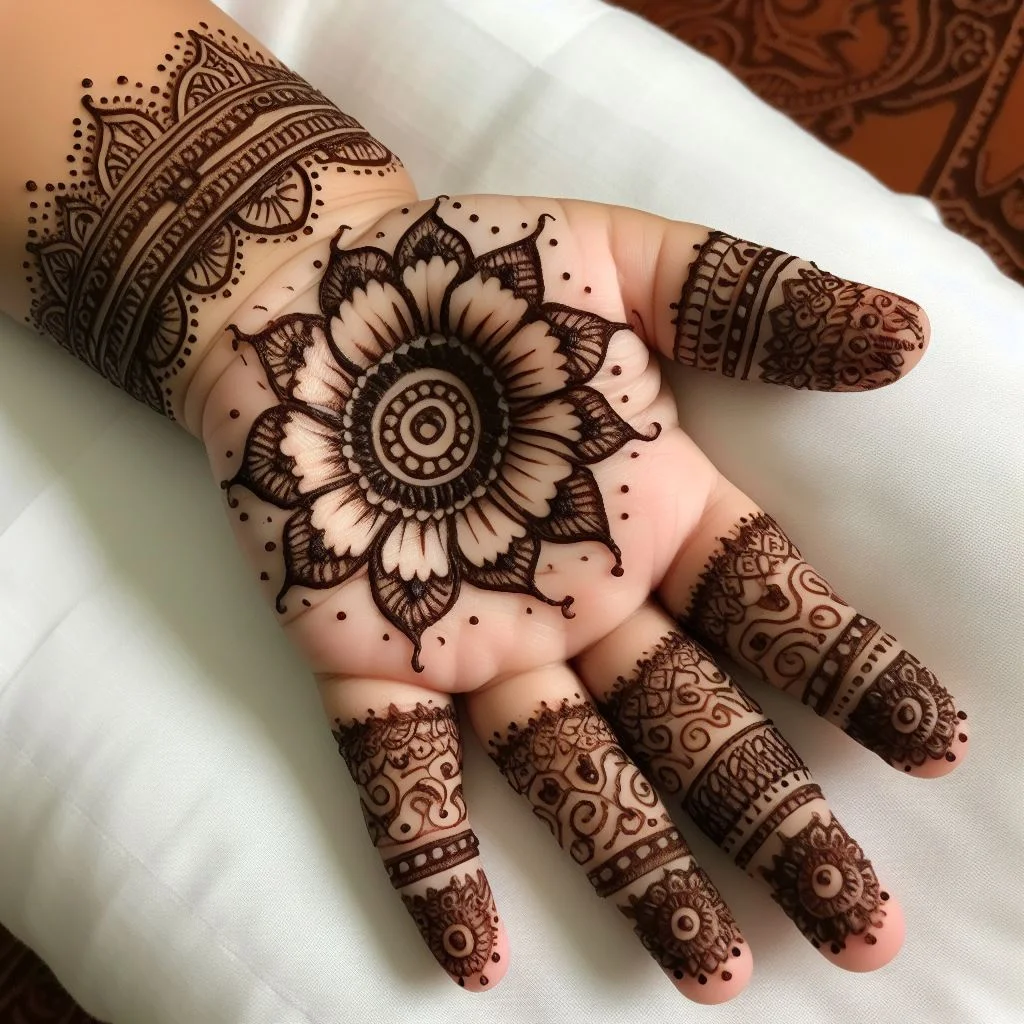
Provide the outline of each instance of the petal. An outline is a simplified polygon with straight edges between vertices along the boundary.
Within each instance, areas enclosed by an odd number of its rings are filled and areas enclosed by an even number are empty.
[[[455,564],[444,576],[429,576],[423,580],[416,578],[405,580],[398,573],[385,571],[381,558],[383,545],[379,543],[373,547],[370,564],[371,593],[380,612],[410,639],[414,646],[412,665],[417,672],[423,670],[418,660],[423,632],[443,617],[455,603],[459,593],[459,578]]]
[[[511,437],[500,470],[500,483],[494,486],[504,499],[533,518],[545,518],[550,512],[549,502],[555,497],[558,482],[571,475],[573,469],[566,461],[553,454],[543,452],[531,445]]]
[[[419,311],[424,332],[428,334],[441,332],[441,309],[445,293],[449,285],[459,272],[459,264],[454,261],[446,261],[439,254],[426,262],[421,261],[403,270],[402,279]]]
[[[254,348],[275,394],[284,401],[295,400],[329,409],[340,415],[351,389],[352,375],[335,360],[326,336],[326,320],[316,315],[296,314],[275,320],[266,330],[250,336],[244,335],[234,327],[235,344],[247,343]]]
[[[501,286],[497,278],[486,279],[477,275],[453,288],[448,302],[446,322],[442,330],[474,344],[485,354],[497,352],[508,337],[519,328],[529,307],[527,302]]]
[[[332,340],[340,355],[359,369],[365,369],[377,363],[383,355],[417,334],[413,315],[403,294],[392,283],[370,280],[365,289],[355,289],[351,299],[341,304],[337,315],[329,322]]]
[[[311,504],[311,525],[322,533],[324,545],[338,555],[358,556],[363,554],[380,531],[389,517],[380,507],[370,504],[356,483],[350,482],[323,495]]]
[[[294,407],[281,422],[278,443],[280,455],[291,462],[291,475],[295,478],[297,492],[305,494],[326,487],[336,486],[350,476],[347,463],[341,452],[342,438],[337,427]]]
[[[351,300],[356,290],[366,290],[368,283],[373,280],[382,281],[396,279],[391,259],[385,252],[373,247],[365,247],[349,250],[338,248],[338,238],[332,250],[328,267],[321,282],[319,296],[320,307],[326,317],[334,316],[342,304]]]
[[[284,531],[285,580],[277,600],[279,610],[283,610],[282,599],[288,589],[295,585],[321,589],[332,587],[344,582],[365,562],[365,556],[347,557],[339,554],[325,545],[323,533],[312,524],[310,509],[304,508],[299,510],[289,519]]]
[[[546,323],[541,320],[527,324],[509,338],[495,358],[495,365],[513,400],[542,396],[564,388],[566,383],[565,360],[559,349],[558,339],[551,333]]]
[[[590,540],[604,544],[617,555],[617,549],[611,540],[608,522],[601,493],[591,472],[586,467],[576,467],[571,476],[559,482],[556,497],[551,501],[551,515],[534,525],[534,532],[542,539],[558,543],[571,543]]]
[[[579,415],[574,404],[560,396],[556,398],[548,398],[516,407],[513,423],[515,429],[522,432],[547,434],[566,443],[578,441],[581,436]]]
[[[448,532],[447,522],[439,522],[432,518],[422,521],[413,517],[403,517],[385,539],[381,547],[381,563],[384,571],[397,574],[402,580],[408,581],[415,578],[426,580],[430,575],[445,576],[449,574]]]
[[[573,447],[575,459],[589,464],[605,459],[632,440],[653,440],[637,432],[613,410],[607,400],[600,392],[588,387],[577,387],[563,393],[559,398],[572,405],[577,415],[579,424],[578,439]]]
[[[295,465],[294,459],[281,453],[280,447],[286,426],[297,411],[293,406],[276,405],[262,412],[253,423],[246,440],[241,467],[228,486],[242,485],[264,500],[286,508],[294,506],[300,499],[299,482],[293,472]]]
[[[547,303],[541,308],[549,325],[560,341],[559,351],[565,359],[565,367],[570,383],[577,384],[589,381],[603,364],[611,337],[620,330],[629,330],[628,324],[612,322],[589,312],[554,303]]]
[[[476,268],[485,278],[496,277],[504,287],[534,305],[543,299],[543,280],[541,263],[535,240],[542,230],[546,216],[542,215],[534,232],[530,235],[511,244],[492,251],[479,258],[476,263]]]
[[[395,261],[399,268],[411,266],[418,262],[427,262],[439,254],[445,262],[456,262],[460,268],[465,268],[473,256],[468,242],[460,233],[445,223],[437,215],[439,199],[429,211],[412,225],[400,239],[395,251]]]
[[[489,498],[485,496],[470,504],[456,516],[456,532],[459,549],[468,563],[475,566],[483,566],[485,562],[494,562],[500,554],[506,552],[514,539],[521,538],[526,534],[525,526],[515,521]]]
[[[530,594],[550,603],[548,599],[536,591],[535,572],[540,552],[540,543],[532,536],[524,536],[511,542],[508,548],[483,564],[465,561],[461,565],[462,578],[464,582],[483,589]]]

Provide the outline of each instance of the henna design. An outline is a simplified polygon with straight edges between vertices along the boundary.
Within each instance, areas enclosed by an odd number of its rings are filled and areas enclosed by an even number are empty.
[[[386,175],[399,165],[390,151],[310,85],[275,60],[201,22],[201,31],[179,33],[151,88],[119,77],[117,96],[83,96],[85,119],[75,118],[76,153],[69,155],[71,181],[45,185],[54,196],[33,219],[27,248],[36,260],[28,281],[34,294],[29,321],[123,390],[170,417],[170,383],[186,365],[197,339],[193,317],[202,304],[230,298],[244,271],[244,250],[247,243],[292,242],[315,231],[318,178],[330,171]]]
[[[735,947],[738,931],[733,918],[705,873],[694,865],[687,869],[667,869],[638,896],[630,896],[630,906],[622,908],[625,916],[635,922],[636,933],[650,953],[663,968],[674,971],[677,977],[688,975],[704,982],[727,962]]]
[[[648,818],[663,828],[671,824],[651,786],[618,744],[606,722],[588,702],[565,700],[555,709],[542,702],[536,714],[522,726],[511,722],[504,738],[497,735],[489,741],[490,754],[513,789],[531,802],[534,814],[548,826],[557,842],[580,864],[585,866],[603,862],[625,840],[629,841],[649,831]]]
[[[764,720],[759,707],[718,668],[705,650],[689,638],[674,632],[664,637],[628,680],[620,676],[601,707],[638,762],[644,765],[665,791],[681,796],[682,806],[707,835],[745,869],[769,836],[796,810],[823,795],[804,764],[770,721]]]
[[[808,564],[776,522],[760,511],[739,521],[733,536],[720,538],[721,550],[710,559],[695,588],[690,608],[681,618],[693,631],[759,674],[764,680],[798,697],[818,713],[890,763],[910,771],[930,760],[955,759],[952,749],[958,721],[966,718],[934,676],[877,624],[852,610]]]
[[[784,253],[715,230],[697,250],[678,303],[674,304],[676,332],[674,358],[681,363],[743,379],[754,376],[763,381],[803,389],[854,391],[878,387],[898,379],[905,361],[902,353],[923,347],[924,333],[920,320],[920,308],[910,300],[870,287],[843,280]]]
[[[225,487],[244,486],[260,498],[292,512],[284,532],[285,577],[277,604],[291,587],[332,588],[365,569],[378,610],[413,642],[412,666],[419,672],[422,634],[452,610],[464,585],[526,595],[569,611],[572,597],[556,600],[542,594],[535,583],[541,544],[598,541],[614,555],[613,575],[622,575],[620,553],[610,534],[603,497],[588,466],[609,457],[630,441],[643,440],[588,383],[602,366],[611,336],[624,327],[586,312],[546,302],[537,242],[546,217],[525,238],[475,256],[467,240],[439,217],[440,199],[400,237],[392,254],[375,247],[341,248],[339,235],[320,285],[321,314],[293,314],[275,321],[262,333],[237,339],[255,349],[279,403],[260,414],[249,432],[241,469]]]
[[[462,747],[454,706],[448,704],[441,707],[419,703],[411,710],[401,710],[392,703],[381,717],[371,711],[368,718],[344,724],[337,720],[332,733],[361,795],[361,807],[372,841],[379,846],[410,843],[441,831],[449,832],[466,822],[467,814],[461,781]]]
[[[450,838],[424,844],[411,851],[386,859],[385,865],[390,881],[395,888],[402,888],[449,870],[479,855],[479,841],[472,830],[468,829]]]
[[[793,836],[782,837],[783,851],[772,858],[772,868],[761,868],[762,877],[772,886],[774,899],[815,947],[828,944],[834,954],[845,948],[850,936],[865,936],[871,927],[880,928],[886,915],[883,904],[889,895],[882,892],[873,869],[859,846],[835,819],[826,825],[819,814],[813,813],[809,823]]]
[[[402,899],[433,954],[442,967],[463,985],[466,979],[483,971],[491,960],[497,934],[493,919],[493,899],[489,885],[482,869],[474,875],[465,875],[462,883],[455,875],[442,889],[428,888],[425,895],[403,895]],[[481,977],[481,982],[486,985],[486,977]]]

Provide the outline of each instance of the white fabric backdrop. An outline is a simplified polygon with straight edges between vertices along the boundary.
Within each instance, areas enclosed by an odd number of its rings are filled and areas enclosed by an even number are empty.
[[[905,292],[925,304],[935,328],[932,352],[909,380],[873,395],[830,397],[679,374],[684,423],[724,469],[777,516],[843,593],[904,638],[959,693],[975,727],[971,761],[945,781],[907,780],[769,692],[763,700],[798,746],[908,912],[909,944],[894,964],[870,977],[847,976],[819,958],[757,887],[696,836],[693,842],[742,921],[756,954],[755,982],[741,999],[713,1011],[686,1007],[612,910],[602,904],[470,742],[467,785],[490,876],[514,944],[512,971],[499,989],[482,997],[459,992],[435,967],[384,878],[310,684],[247,580],[197,445],[7,320],[0,332],[0,920],[39,950],[86,1008],[119,1024],[280,1024],[345,1021],[530,1022],[695,1019],[1010,1024],[1024,1019],[1022,734],[1024,291],[999,275],[979,250],[941,227],[925,201],[893,195],[762,105],[714,65],[637,20],[592,0],[290,0],[229,0],[225,8],[402,155],[424,192],[470,190],[572,195],[630,204],[772,242],[845,275]]]

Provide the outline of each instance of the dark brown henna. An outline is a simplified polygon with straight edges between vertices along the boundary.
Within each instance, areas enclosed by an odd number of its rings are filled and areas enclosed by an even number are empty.
[[[875,388],[898,379],[905,361],[903,353],[924,347],[920,308],[913,302],[884,291],[840,279],[786,253],[715,231],[697,249],[675,311],[675,359],[684,364],[744,379],[751,377],[796,388],[851,391]]]
[[[808,824],[792,836],[783,836],[783,851],[772,858],[772,868],[761,868],[761,874],[772,887],[774,899],[815,946],[826,946],[834,953],[840,953],[850,936],[866,936],[872,927],[880,928],[886,915],[883,905],[888,896],[882,892],[873,869],[860,848],[835,819],[826,825],[816,812]]]
[[[772,684],[792,694],[887,761],[910,770],[931,761],[951,758],[960,718],[950,696],[933,675],[875,623],[851,609],[815,571],[769,515],[757,513],[740,520],[732,536],[720,538],[721,550],[710,559],[695,589],[691,604],[681,621],[710,644],[722,650]]]
[[[677,633],[667,635],[629,678],[620,678],[600,706],[631,752],[665,791],[679,796],[684,809],[710,838],[745,869],[776,828],[797,809],[822,796],[804,763],[772,724],[764,719],[757,704],[736,687],[697,643]]]
[[[284,532],[285,577],[277,602],[293,587],[331,588],[365,569],[377,608],[413,642],[413,666],[418,670],[423,633],[452,610],[463,586],[521,594],[570,610],[571,597],[555,600],[541,593],[535,581],[541,544],[598,541],[614,555],[613,573],[621,574],[619,550],[612,540],[602,495],[589,467],[642,437],[614,412],[601,392],[587,385],[603,364],[611,336],[626,326],[545,301],[537,239],[547,219],[542,216],[529,236],[476,256],[465,238],[439,217],[440,199],[398,238],[393,254],[372,246],[347,250],[336,244],[320,285],[321,313],[288,315],[243,341],[255,350],[279,402],[260,415],[250,430],[241,468],[229,486],[244,486],[260,498],[292,512]]]
[[[678,979],[688,975],[704,982],[724,964],[738,939],[736,924],[709,879],[694,864],[687,847],[643,775],[618,744],[606,722],[588,702],[564,700],[556,709],[543,704],[524,724],[513,723],[490,741],[490,754],[514,790],[529,799],[535,815],[547,824],[559,845],[588,870],[589,881],[603,898],[620,894],[615,904],[633,923],[638,936],[659,963]]]
[[[338,171],[385,176],[399,165],[392,154],[349,116],[289,69],[233,37],[202,24],[199,31],[177,34],[173,49],[147,84],[119,79],[107,97],[83,96],[84,118],[75,118],[76,152],[69,155],[69,181],[45,185],[51,196],[30,232],[28,248],[33,257],[31,322],[108,379],[154,409],[170,414],[170,382],[186,365],[197,341],[193,316],[204,303],[229,298],[244,272],[246,244],[287,242],[315,232],[320,176]]]
[[[382,856],[389,877],[438,962],[461,984],[476,975],[481,985],[488,984],[483,972],[494,953],[498,930],[493,898],[483,870],[471,871],[479,853],[479,840],[468,827],[461,780],[462,748],[454,706],[419,705],[404,711],[391,704],[382,716],[371,711],[366,719],[336,724],[333,733],[350,772],[359,789],[363,813],[370,835]]]
[[[825,827],[819,814],[811,811],[811,824],[802,827],[790,823],[806,821],[807,805],[824,801],[802,760],[751,700],[738,691],[699,645],[678,633],[670,633],[639,664],[633,677],[620,678],[602,706],[635,755],[649,764],[654,775],[682,797],[682,805],[698,825],[742,868],[755,872],[772,886],[773,897],[815,945],[827,944],[837,954],[850,934],[865,935],[883,919],[877,879],[869,862],[835,819]],[[692,904],[699,883],[669,872],[636,904],[637,922],[666,940],[670,908]],[[712,914],[699,901],[691,911],[686,935]],[[763,867],[765,846],[782,845],[769,870]],[[714,956],[722,955],[716,933],[701,926]]]

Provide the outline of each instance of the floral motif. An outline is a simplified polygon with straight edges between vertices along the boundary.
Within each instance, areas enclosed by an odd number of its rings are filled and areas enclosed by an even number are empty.
[[[425,895],[403,895],[403,901],[434,956],[449,974],[458,979],[464,979],[483,970],[490,960],[497,933],[493,921],[493,898],[483,870],[478,870],[475,877],[467,875],[461,884],[456,876],[452,876],[450,883],[440,889],[428,888]]]
[[[640,897],[630,896],[630,906],[622,908],[625,916],[633,921],[636,933],[661,966],[694,977],[715,972],[727,961],[738,934],[734,920],[709,879],[701,870],[694,866],[687,869],[665,869],[661,878],[650,884]]]
[[[859,846],[835,819],[826,825],[816,812],[808,824],[793,836],[782,837],[783,851],[773,856],[773,867],[760,869],[763,876],[772,887],[774,899],[814,945],[831,944],[835,953],[842,949],[848,936],[865,934],[871,927],[880,927],[885,914],[882,904],[887,896],[881,892],[875,872]]]
[[[614,412],[599,391],[586,385],[602,366],[610,338],[626,326],[556,303],[546,303],[537,240],[546,218],[526,238],[476,257],[466,239],[438,216],[441,199],[398,240],[393,254],[371,246],[345,250],[337,237],[319,292],[321,314],[288,314],[254,336],[235,336],[255,349],[278,401],[253,422],[239,472],[231,482],[293,513],[284,530],[285,576],[277,607],[290,587],[331,588],[366,568],[376,607],[414,643],[412,664],[418,672],[422,634],[453,608],[462,585],[527,595],[568,610],[573,598],[555,600],[540,593],[534,580],[542,543],[601,542],[615,556],[614,574],[621,575],[620,554],[610,535],[602,495],[588,466],[606,458],[631,441],[644,439]]]

